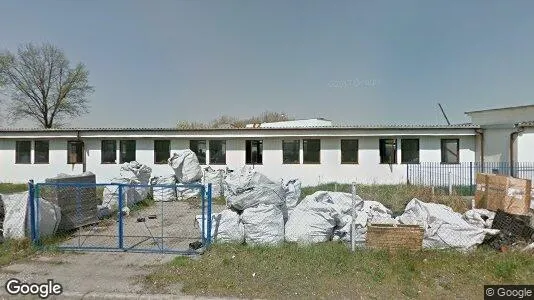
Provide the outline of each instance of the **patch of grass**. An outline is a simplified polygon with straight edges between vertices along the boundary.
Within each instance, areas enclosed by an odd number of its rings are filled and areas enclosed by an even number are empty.
[[[456,194],[449,195],[443,190],[439,189],[435,189],[433,194],[431,187],[426,187],[410,185],[362,185],[358,184],[356,187],[356,193],[365,200],[372,200],[380,202],[390,209],[395,213],[402,213],[407,203],[415,197],[422,201],[444,204],[449,206],[458,212],[464,212],[470,208],[464,197]],[[335,191],[351,193],[351,184],[346,184],[329,183],[311,187],[303,187],[301,193],[301,199],[317,191]]]
[[[28,190],[28,184],[22,183],[0,183],[0,194],[7,194],[23,192]]]
[[[19,240],[5,240],[0,246],[0,266],[6,265],[14,261],[27,257],[35,252],[35,249],[31,247],[29,239],[21,239]]]
[[[482,298],[483,284],[530,284],[534,274],[534,256],[525,253],[515,252],[502,253],[480,249],[474,252],[465,254],[455,251],[445,251],[429,250],[417,252],[390,252],[371,250],[359,250],[353,253],[344,244],[330,242],[304,247],[292,244],[286,244],[280,247],[249,247],[242,245],[216,244],[198,260],[193,260],[186,257],[178,257],[170,263],[159,268],[144,279],[148,290],[160,291],[166,287],[179,283],[183,284],[183,292],[194,295],[277,299],[282,298],[355,298],[372,299],[395,298]]]

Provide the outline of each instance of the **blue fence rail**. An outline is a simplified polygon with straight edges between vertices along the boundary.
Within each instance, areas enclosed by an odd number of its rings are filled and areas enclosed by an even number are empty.
[[[534,180],[534,162],[518,162],[511,164],[507,162],[467,162],[456,164],[444,164],[437,162],[423,162],[419,164],[407,164],[407,183],[414,185],[431,186],[439,188],[448,188],[449,186],[459,194],[464,195],[473,195],[475,191],[476,177],[476,173],[488,173],[505,175],[520,178]]]
[[[43,236],[65,234],[66,238],[57,246],[62,250],[149,252],[190,254],[196,250],[191,248],[191,244],[201,242],[201,248],[208,248],[212,241],[212,218],[208,217],[212,215],[211,183],[206,186],[199,184],[156,184],[152,185],[108,183],[104,184],[86,183],[36,183],[29,181],[29,221],[31,240],[33,244],[39,246]]]

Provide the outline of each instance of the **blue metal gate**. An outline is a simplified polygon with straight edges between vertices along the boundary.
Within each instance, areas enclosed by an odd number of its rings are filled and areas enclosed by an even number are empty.
[[[148,252],[191,254],[208,247],[212,240],[212,217],[212,208],[211,185],[191,184],[167,185],[120,184],[114,183],[99,184],[87,183],[35,183],[29,182],[29,214],[31,237],[33,244],[40,245],[43,237],[53,235],[62,235],[61,241],[58,245],[59,249],[68,250]],[[52,210],[62,212],[52,214]]]

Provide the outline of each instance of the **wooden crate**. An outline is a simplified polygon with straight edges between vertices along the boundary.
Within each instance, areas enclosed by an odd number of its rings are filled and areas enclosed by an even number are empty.
[[[475,206],[478,208],[485,208],[493,211],[502,210],[507,213],[521,215],[528,215],[529,213],[531,202],[531,191],[532,185],[530,180],[492,174],[483,174],[479,173],[476,177],[476,183],[477,189],[475,193]]]
[[[373,224],[368,226],[366,240],[366,246],[370,248],[379,249],[386,249],[390,251],[401,249],[405,249],[415,251],[422,249],[422,245],[424,230],[421,226],[413,225],[402,225],[380,224]]]

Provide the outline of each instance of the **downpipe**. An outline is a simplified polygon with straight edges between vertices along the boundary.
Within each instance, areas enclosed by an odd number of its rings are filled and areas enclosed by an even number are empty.
[[[520,126],[517,124],[514,125],[514,130],[510,133],[509,146],[509,151],[510,171],[510,176],[514,177],[514,166],[515,162],[514,157],[514,143],[517,137],[520,133],[524,132],[524,127]]]

